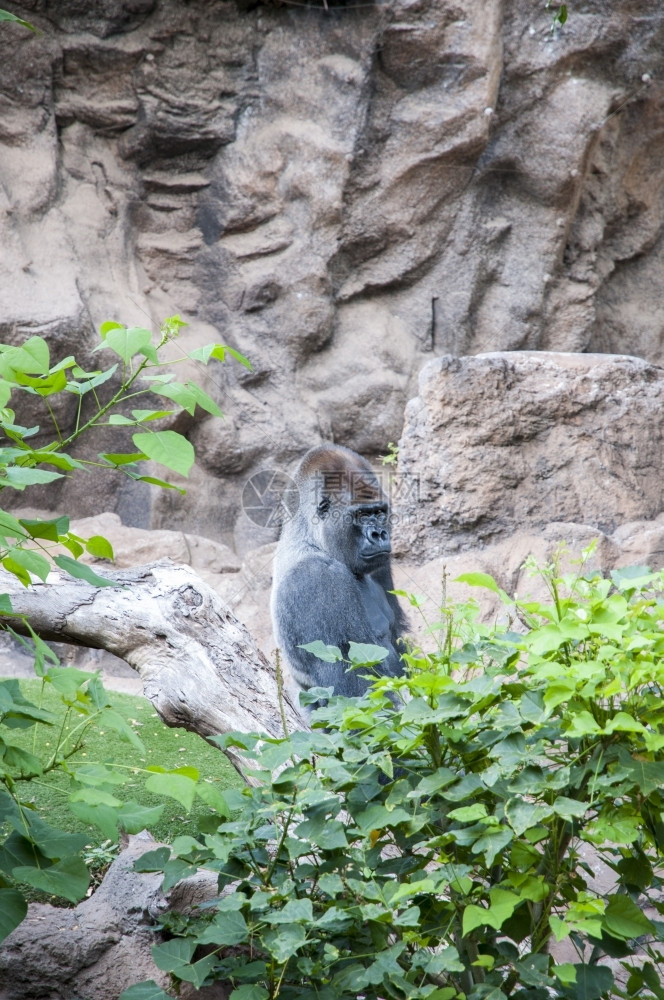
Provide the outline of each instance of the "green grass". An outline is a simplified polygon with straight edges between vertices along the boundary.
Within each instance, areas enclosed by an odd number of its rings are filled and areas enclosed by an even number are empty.
[[[145,754],[141,753],[112,730],[94,723],[88,729],[82,749],[71,759],[72,763],[112,763],[117,767],[139,769],[135,779],[120,788],[119,796],[124,799],[133,799],[141,805],[150,806],[166,803],[161,820],[149,829],[156,839],[168,842],[182,834],[196,834],[198,817],[209,813],[209,808],[197,798],[189,815],[176,800],[162,798],[145,791],[141,770],[152,763],[169,769],[185,766],[195,767],[202,779],[214,784],[220,789],[241,786],[241,780],[222,752],[213,748],[200,737],[185,730],[168,728],[163,724],[148,699],[108,691],[113,708],[128,720],[145,746]],[[70,811],[67,802],[70,786],[69,776],[56,770],[39,779],[19,783],[17,790],[24,800],[33,802],[40,813],[51,825],[69,832],[87,832],[93,848],[105,842],[105,835],[96,827],[85,824]],[[58,736],[59,726],[37,725],[26,730],[13,729],[10,739],[46,762]],[[46,685],[42,695],[40,680],[20,680],[21,689],[26,699],[64,717],[64,706],[50,685]]]

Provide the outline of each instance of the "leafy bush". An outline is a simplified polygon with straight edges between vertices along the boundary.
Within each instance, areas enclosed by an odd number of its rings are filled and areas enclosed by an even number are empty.
[[[659,974],[663,935],[660,858],[664,842],[663,574],[635,568],[602,576],[560,576],[552,566],[543,572],[551,591],[551,602],[520,602],[512,608],[524,630],[479,624],[473,603],[445,609],[440,649],[431,656],[410,652],[406,677],[378,679],[362,700],[332,699],[314,714],[314,729],[279,740],[235,735],[232,742],[254,755],[259,785],[228,795],[237,817],[175,842],[136,863],[144,870],[164,870],[166,887],[201,866],[219,872],[220,898],[188,915],[168,914],[162,919],[171,938],[153,948],[157,967],[197,986],[226,979],[235,985],[232,1000],[367,998],[480,1000],[664,996]],[[125,991],[124,1000],[167,996],[152,982]],[[592,877],[597,860],[607,866],[611,883],[602,889]],[[492,579],[476,573],[462,579],[500,592]],[[367,649],[351,646],[351,662],[365,663]],[[312,701],[332,693],[319,688],[307,694]]]
[[[195,382],[178,383],[160,352],[184,324],[177,315],[163,322],[156,346],[148,329],[104,322],[97,351],[110,351],[118,360],[104,369],[85,371],[72,355],[52,365],[47,341],[35,335],[19,346],[0,344],[0,489],[19,490],[94,469],[96,474],[119,473],[135,480],[185,492],[180,486],[146,473],[140,463],[150,459],[186,477],[194,460],[194,448],[183,435],[154,423],[183,410],[193,414],[197,406],[214,415],[221,415],[218,406]],[[97,674],[61,667],[55,653],[23,621],[23,629],[32,637],[25,642],[35,652],[35,672],[60,701],[61,711],[54,712],[23,697],[17,679],[0,680],[0,825],[11,832],[0,847],[0,941],[20,923],[26,912],[26,900],[16,886],[22,883],[76,902],[86,894],[90,874],[80,853],[89,836],[64,832],[47,823],[34,808],[25,791],[30,783],[57,769],[72,776],[71,808],[82,821],[96,824],[107,838],[117,838],[118,826],[133,834],[159,819],[164,806],[147,807],[120,796],[119,788],[134,779],[131,769],[101,763],[72,765],[91,725],[98,724],[116,731],[140,754],[146,751],[133,729],[113,707]],[[18,518],[0,509],[0,564],[23,585],[46,579],[54,566],[96,586],[115,585],[77,560],[86,551],[97,557],[113,558],[112,546],[101,535],[85,540],[71,532],[67,516],[44,520]],[[155,764],[147,767],[146,789],[174,799],[188,812],[197,797],[224,816],[228,811],[218,789],[200,779],[197,769],[186,767],[168,769]],[[93,461],[73,457],[67,450],[79,437],[104,424],[130,430],[134,451],[101,454]],[[51,753],[46,761],[32,752],[13,736],[13,731],[52,726]],[[42,401],[52,440],[39,426],[20,425],[15,408],[25,394]],[[231,356],[245,365],[250,364],[233,349],[215,343],[181,356],[204,364]],[[51,400],[61,394],[77,399],[74,428],[69,432],[60,427]],[[15,624],[9,594],[0,594],[0,610],[6,630]],[[151,404],[151,408],[132,408],[130,417],[117,410],[142,402]],[[154,409],[154,396],[166,400],[165,407]]]

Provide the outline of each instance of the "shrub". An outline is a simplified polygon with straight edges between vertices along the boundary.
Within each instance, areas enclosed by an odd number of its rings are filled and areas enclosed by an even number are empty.
[[[122,474],[134,480],[184,492],[184,488],[146,473],[142,463],[149,459],[186,477],[194,460],[194,448],[184,436],[158,423],[184,409],[192,415],[197,407],[220,417],[218,405],[194,382],[178,383],[160,351],[176,337],[184,323],[176,315],[164,321],[155,345],[150,330],[109,321],[101,325],[98,351],[110,352],[116,360],[106,368],[86,372],[72,355],[52,364],[48,343],[35,335],[19,346],[0,343],[0,490],[21,490],[94,470],[96,475]],[[20,923],[28,909],[19,883],[76,902],[86,894],[90,875],[81,853],[89,837],[56,829],[39,815],[25,790],[30,783],[57,769],[72,777],[72,810],[85,823],[95,823],[107,838],[116,838],[119,827],[133,834],[158,820],[164,806],[148,807],[121,797],[120,789],[141,769],[104,763],[73,765],[90,727],[96,723],[116,731],[141,754],[145,748],[131,726],[113,707],[98,675],[60,666],[56,654],[24,623],[35,658],[35,672],[60,701],[60,713],[25,699],[15,678],[0,681],[0,824],[7,835],[0,847],[0,941]],[[47,578],[53,565],[96,586],[115,585],[78,560],[85,550],[94,556],[113,559],[112,547],[101,535],[86,540],[72,533],[66,515],[47,520],[20,518],[0,509],[0,565],[22,585]],[[226,806],[217,788],[199,780],[198,769],[187,767],[166,769],[156,764],[146,769],[146,790],[175,799],[187,811],[196,797],[226,815]],[[68,450],[79,437],[105,424],[131,433],[132,452],[102,453],[93,460],[74,458]],[[30,751],[12,735],[18,729],[34,729],[38,726],[52,727],[51,751],[46,761],[35,754],[36,736]],[[181,356],[204,364],[231,356],[249,367],[249,362],[231,348],[212,343]],[[41,407],[52,437],[38,426],[23,426],[15,409],[27,395]],[[52,400],[61,393],[76,401],[74,427],[68,431],[59,426]],[[9,594],[0,594],[0,627],[12,631],[9,621],[16,625]],[[117,410],[139,405],[128,415]]]
[[[664,929],[659,891],[664,777],[664,635],[662,631],[664,574],[636,568],[598,575],[560,576],[553,566],[542,571],[551,591],[551,602],[520,602],[514,607],[524,631],[479,624],[473,603],[445,609],[440,647],[432,656],[411,651],[405,678],[379,678],[361,701],[333,697],[314,716],[314,729],[279,740],[235,735],[232,742],[254,755],[259,785],[229,794],[235,818],[209,823],[197,838],[186,837],[138,862],[144,870],[164,869],[166,887],[201,866],[219,872],[220,897],[189,915],[166,914],[163,927],[172,937],[153,949],[158,968],[199,987],[218,979],[233,982],[232,1000],[367,998],[477,1000],[664,996],[658,972]],[[124,999],[167,996],[150,982],[125,991]],[[602,890],[592,876],[597,860],[610,870],[611,884]],[[465,582],[499,589],[491,578],[478,574],[464,577]],[[351,661],[365,663],[366,649],[351,646]],[[308,692],[310,701],[331,695],[331,689]]]

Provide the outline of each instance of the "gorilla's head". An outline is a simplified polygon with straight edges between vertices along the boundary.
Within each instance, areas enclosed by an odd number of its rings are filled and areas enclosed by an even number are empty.
[[[335,445],[323,445],[311,450],[304,458],[297,473],[297,481],[300,492],[300,511],[309,524],[309,539],[331,557],[343,563],[358,577],[372,573],[389,563],[390,552],[389,507],[376,476],[368,462],[351,450]]]

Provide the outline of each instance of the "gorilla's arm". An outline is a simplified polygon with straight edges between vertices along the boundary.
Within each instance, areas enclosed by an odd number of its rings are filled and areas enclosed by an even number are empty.
[[[381,645],[389,650],[389,657],[381,663],[381,673],[395,675],[401,672],[398,654],[393,644],[394,612],[380,584],[367,578],[359,580],[340,562],[312,555],[298,563],[280,582],[277,595],[275,621],[277,639],[299,684],[306,688],[314,686],[334,686],[335,693],[350,696],[362,695],[368,684],[357,671],[347,671],[345,663],[326,663],[298,646],[317,640],[338,647],[346,658],[350,641]]]
[[[391,609],[393,615],[393,619],[390,631],[392,644],[395,648],[399,648],[398,642],[408,630],[408,617],[401,606],[397,597],[390,591],[394,590],[391,568],[388,563],[373,574],[373,578],[385,591],[386,599]]]

